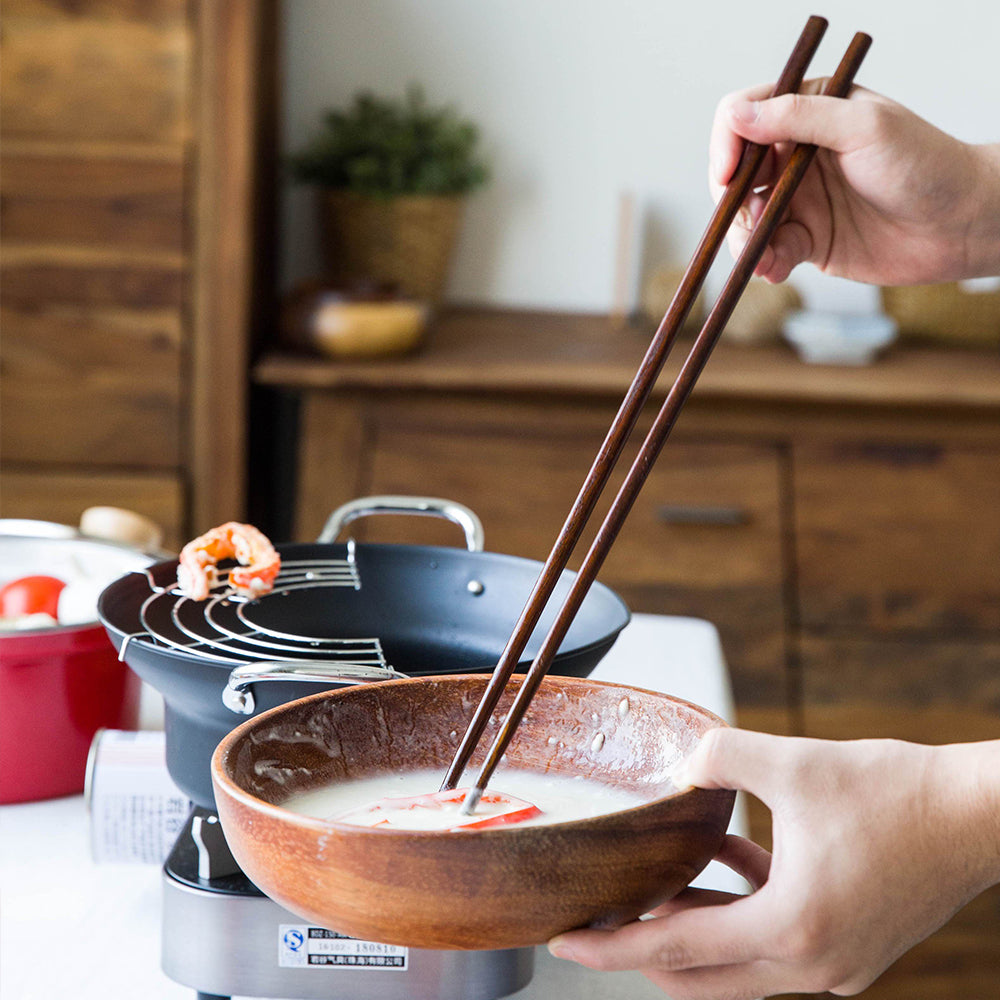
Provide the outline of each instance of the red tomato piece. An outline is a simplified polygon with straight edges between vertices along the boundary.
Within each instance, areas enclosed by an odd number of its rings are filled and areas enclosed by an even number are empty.
[[[43,613],[57,619],[59,596],[66,584],[57,578],[44,575],[35,575],[19,578],[9,582],[0,589],[0,617],[15,618],[32,614]]]
[[[468,822],[461,822],[454,828],[463,830],[476,829],[482,829],[497,826],[515,824],[541,814],[541,810],[535,805],[525,802],[521,808],[513,808],[507,812],[478,819],[474,815],[470,817]],[[521,801],[512,799],[512,802]]]
[[[452,831],[459,830],[480,829],[517,823],[541,814],[541,810],[537,806],[502,792],[487,790],[482,796],[479,808],[487,807],[489,815],[462,816],[457,810],[469,789],[453,789],[414,796],[388,798],[334,817],[339,821],[368,826],[393,826],[390,815],[420,810],[436,812],[453,811],[454,821],[440,829]]]

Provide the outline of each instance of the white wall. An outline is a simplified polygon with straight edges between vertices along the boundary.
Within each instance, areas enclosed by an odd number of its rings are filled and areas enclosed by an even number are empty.
[[[1000,4],[995,0],[829,0],[824,4],[791,0],[685,2],[660,0],[285,0],[284,152],[303,144],[326,107],[345,104],[358,88],[399,96],[410,82],[420,82],[431,100],[452,103],[479,123],[493,171],[492,183],[469,206],[449,290],[451,301],[587,311],[608,310],[612,300],[618,205],[622,191],[632,192],[637,210],[635,286],[640,264],[687,260],[712,211],[706,183],[707,137],[717,99],[729,90],[775,78],[809,13],[823,14],[831,23],[810,74],[831,73],[855,30],[868,31],[875,40],[857,82],[900,100],[939,126],[971,142],[1000,140]],[[282,285],[318,273],[310,191],[298,186],[286,192]],[[875,290],[825,277],[806,265],[792,279],[811,306],[854,310],[875,308]],[[731,262],[723,250],[709,286],[717,289]]]

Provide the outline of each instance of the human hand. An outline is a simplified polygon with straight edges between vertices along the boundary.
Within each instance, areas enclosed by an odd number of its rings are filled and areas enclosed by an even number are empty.
[[[738,1000],[789,992],[832,992],[848,996],[865,988],[901,954],[945,923],[954,912],[1000,877],[1000,742],[933,747],[890,740],[839,742],[780,737],[733,729],[709,731],[678,777],[698,787],[740,789],[756,795],[772,810],[774,857],[748,840],[728,836],[718,859],[746,877],[754,891],[746,897],[689,888],[655,911],[652,917],[612,931],[580,930],[560,935],[549,946],[554,955],[603,971],[639,969],[675,1000]]]
[[[771,146],[757,179],[758,191],[749,195],[728,237],[734,257],[740,252],[796,142],[815,143],[819,150],[754,273],[773,282],[783,281],[798,263],[811,262],[824,272],[865,282],[887,285],[953,280],[1000,273],[1000,146],[973,146],[954,139],[899,104],[876,93],[855,86],[848,100],[821,96],[821,79],[805,83],[800,94],[768,98],[770,86],[755,87],[726,96],[717,107],[710,142],[710,187],[716,202],[737,167],[743,138]]]

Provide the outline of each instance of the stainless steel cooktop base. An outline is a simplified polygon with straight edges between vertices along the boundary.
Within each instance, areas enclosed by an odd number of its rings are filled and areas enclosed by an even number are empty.
[[[253,888],[231,859],[215,815],[196,808],[163,870],[162,970],[173,980],[202,994],[223,997],[277,997],[293,1000],[496,1000],[526,987],[534,973],[535,949],[529,948],[488,951],[446,951],[394,948],[374,942],[363,942],[312,926]]]

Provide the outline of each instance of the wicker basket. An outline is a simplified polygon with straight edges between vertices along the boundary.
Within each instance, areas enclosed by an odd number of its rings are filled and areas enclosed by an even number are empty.
[[[881,288],[882,306],[886,314],[896,320],[902,337],[972,347],[997,347],[1000,343],[1000,290],[970,291],[958,283]]]
[[[405,294],[433,303],[438,303],[443,295],[464,206],[462,196],[403,196],[386,199],[328,190],[321,192],[321,232],[328,278],[337,284],[375,282],[395,285]]]

